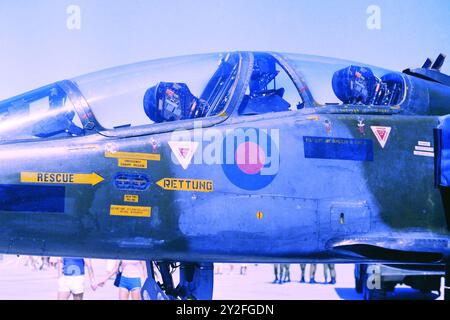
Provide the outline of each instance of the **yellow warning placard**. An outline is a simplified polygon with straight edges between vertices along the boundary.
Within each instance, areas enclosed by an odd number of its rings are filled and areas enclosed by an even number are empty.
[[[134,168],[147,169],[147,165],[148,161],[147,160],[135,159],[118,159],[118,166],[121,167],[130,168]]]
[[[116,205],[111,205],[110,210],[110,215],[113,216],[135,217],[144,217],[148,218],[151,217],[151,207],[132,206]]]
[[[157,182],[157,185],[166,190],[181,191],[185,191],[208,192],[214,192],[214,185],[213,181],[209,180],[185,179],[170,178],[166,178]]]
[[[137,195],[131,195],[127,194],[125,195],[124,196],[124,202],[128,202],[137,203],[139,202],[139,196]]]
[[[60,173],[38,172],[21,172],[20,177],[20,181],[23,183],[31,183],[54,184],[87,184],[93,186],[103,181],[105,179],[99,175],[95,173],[84,174],[74,173]]]
[[[161,159],[161,155],[159,154],[137,153],[131,152],[117,152],[113,153],[109,152],[105,152],[105,157],[107,158],[128,159],[147,160],[154,161],[160,161]]]

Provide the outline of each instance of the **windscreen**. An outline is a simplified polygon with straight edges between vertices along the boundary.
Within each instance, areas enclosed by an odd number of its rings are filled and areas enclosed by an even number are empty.
[[[81,122],[75,111],[74,107],[67,95],[56,83],[21,95],[4,101],[0,102],[0,142],[23,140],[77,136],[84,135]]]

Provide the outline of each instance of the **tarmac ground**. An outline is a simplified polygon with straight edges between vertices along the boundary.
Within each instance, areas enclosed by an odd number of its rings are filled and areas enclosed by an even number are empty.
[[[318,264],[316,274],[316,284],[304,283],[299,283],[300,277],[300,268],[298,264],[291,265],[290,270],[291,282],[280,284],[271,283],[274,279],[273,264],[247,264],[247,271],[245,275],[240,274],[241,264],[216,264],[214,282],[214,300],[362,300],[362,294],[357,294],[354,288],[353,265],[336,265],[337,281],[336,285],[324,284],[323,266]],[[57,270],[53,268],[45,268],[41,270],[34,270],[30,265],[26,265],[28,258],[23,256],[0,255],[0,300],[55,300],[57,293]],[[113,284],[113,280],[109,280],[103,287],[93,291],[86,282],[84,300],[118,300],[118,290]],[[406,286],[402,285],[396,287],[395,291],[388,294],[387,298],[395,300],[399,299],[442,300],[442,294],[439,298],[436,293],[428,294],[423,294]],[[106,272],[106,260],[92,260],[95,275],[97,279],[104,276]],[[305,279],[309,279],[309,266],[307,266]]]

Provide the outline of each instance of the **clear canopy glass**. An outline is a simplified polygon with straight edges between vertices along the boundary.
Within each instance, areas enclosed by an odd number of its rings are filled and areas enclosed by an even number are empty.
[[[91,129],[96,126],[98,130],[132,127],[157,123],[214,116],[225,110],[235,93],[235,88],[239,87],[243,94],[241,105],[235,107],[239,116],[254,115],[271,112],[292,111],[306,107],[331,104],[393,106],[401,104],[405,99],[407,92],[406,75],[363,64],[335,59],[295,54],[276,54],[260,52],[247,54],[237,53],[217,53],[171,58],[133,64],[104,70],[53,84],[4,101],[0,102],[0,142],[7,141],[79,136],[87,132],[83,128]],[[245,78],[245,71],[238,78],[239,66],[252,61],[252,68]]]
[[[406,93],[406,82],[403,74],[391,71],[361,63],[329,58],[296,54],[282,54],[301,77],[304,83],[310,91],[313,98],[318,105],[335,104],[363,104],[370,105],[391,106],[399,104],[404,100]]]
[[[157,60],[129,65],[110,69],[72,79],[79,89],[89,105],[98,122],[105,128],[109,129],[150,124],[156,122],[180,120],[188,117],[189,108],[196,109],[195,117],[218,114],[221,110],[217,109],[226,97],[226,91],[230,89],[229,80],[236,73],[239,60],[236,54],[215,53]]]
[[[76,112],[72,103],[65,93],[56,83],[7,100],[0,102],[0,142],[15,140],[30,140],[42,138],[50,138],[74,136],[79,136],[84,134],[81,122]]]

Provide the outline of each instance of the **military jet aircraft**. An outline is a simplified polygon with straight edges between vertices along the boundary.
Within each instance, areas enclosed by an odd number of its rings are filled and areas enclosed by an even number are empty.
[[[321,57],[270,52],[235,52],[207,54],[158,60],[118,67],[58,82],[0,102],[0,253],[145,260],[157,267],[150,275],[142,291],[143,298],[164,299],[211,299],[213,292],[213,262],[293,263],[302,262],[412,264],[447,266],[446,289],[450,284],[450,119],[450,77],[440,72],[446,56],[440,55],[434,63],[429,59],[422,68],[394,72],[360,63]],[[180,282],[175,284],[170,272],[180,267]],[[154,281],[159,270],[163,283]]]

